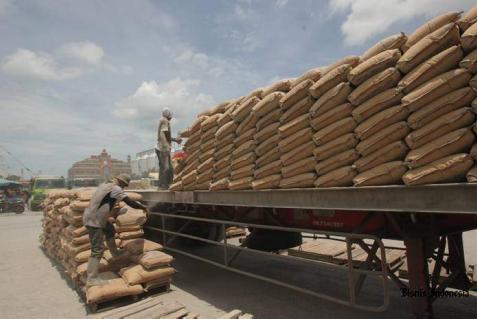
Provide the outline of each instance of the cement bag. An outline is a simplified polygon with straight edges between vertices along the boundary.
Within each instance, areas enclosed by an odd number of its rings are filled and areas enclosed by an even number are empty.
[[[361,141],[356,147],[356,149],[362,156],[366,156],[384,147],[389,144],[403,139],[409,134],[410,130],[406,122],[403,121],[390,125],[365,140]]]
[[[215,149],[216,140],[213,138],[207,141],[208,142],[201,143],[200,152],[203,153],[210,151]],[[199,154],[199,162],[200,160],[202,163],[204,157],[203,156],[201,161],[201,156],[203,154]]]
[[[475,23],[471,26],[462,34],[461,39],[461,44],[463,49],[467,52],[469,52],[477,48],[477,24]]]
[[[174,259],[172,256],[160,251],[149,251],[139,255],[135,255],[131,257],[132,261],[143,266],[144,268],[148,270],[156,268],[161,267],[169,266]]]
[[[266,127],[256,133],[255,132],[254,139],[258,145],[274,135],[278,134],[278,129],[280,125],[280,122],[276,122],[270,124]]]
[[[441,74],[456,68],[465,55],[459,46],[453,46],[432,57],[418,66],[405,76],[403,78],[398,85],[398,89],[402,90],[405,94],[410,92],[422,84]]]
[[[85,235],[77,237],[72,238],[71,242],[75,245],[81,245],[89,242],[89,236],[90,235],[86,234]]]
[[[141,228],[141,230],[125,232],[118,233],[118,235],[119,239],[123,240],[134,239],[142,237],[144,234],[144,232]]]
[[[477,49],[471,52],[460,61],[459,66],[466,69],[471,73],[473,74],[477,73]]]
[[[352,68],[349,64],[345,64],[337,67],[333,69],[328,73],[311,86],[309,90],[310,95],[317,99],[319,98],[328,91],[339,84],[347,81],[347,77]]]
[[[231,121],[233,121],[232,114],[238,106],[234,104],[234,105],[228,108],[227,109],[219,118],[217,121],[218,127],[221,127],[227,123]]]
[[[223,190],[227,190],[229,185],[229,178],[223,178],[223,179],[213,182],[210,186],[210,190],[213,191]]]
[[[313,187],[313,184],[316,178],[316,174],[314,173],[306,173],[302,174],[287,178],[282,178],[279,184],[279,187],[283,189],[294,188],[306,188]]]
[[[89,206],[89,201],[74,201],[69,205],[71,209],[75,211],[82,212]]]
[[[265,97],[271,93],[279,91],[280,92],[284,92],[284,93],[288,92],[291,88],[292,81],[289,79],[285,79],[276,82],[269,86],[270,87],[265,88],[262,95]]]
[[[349,94],[348,99],[355,107],[361,104],[380,93],[397,85],[397,84],[401,78],[400,72],[395,68],[389,68],[373,76],[361,84],[354,90]]]
[[[477,166],[475,166],[469,170],[466,175],[466,178],[469,183],[476,183],[477,181]]]
[[[200,154],[199,155],[199,162],[201,163],[209,159],[214,157],[215,150],[215,146],[214,148],[207,150]]]
[[[166,267],[147,270],[141,265],[136,265],[121,269],[119,273],[125,282],[130,285],[135,285],[145,283],[162,279],[166,279],[171,277],[175,273],[175,269],[171,267]]]
[[[237,158],[232,160],[231,165],[231,169],[234,170],[238,169],[240,168],[251,164],[255,162],[256,156],[254,152],[250,152],[250,153],[245,154]]]
[[[233,180],[241,179],[241,178],[253,176],[253,172],[255,167],[255,164],[249,164],[251,165],[247,165],[236,170],[231,171],[230,175],[230,179]]]
[[[281,171],[282,175],[283,178],[287,178],[295,176],[301,174],[314,171],[314,169],[316,162],[315,158],[312,156],[298,161],[288,166],[286,166],[282,167]]]
[[[243,102],[235,109],[231,115],[234,121],[234,122],[239,123],[243,121],[250,113],[251,112],[253,107],[260,101],[260,99],[256,97],[251,97]]]
[[[399,160],[403,160],[407,154],[409,150],[407,146],[403,141],[397,141],[378,149],[374,152],[366,156],[360,158],[355,161],[353,165],[359,173],[367,171],[387,162],[395,161]]]
[[[258,116],[256,113],[252,112],[246,117],[244,121],[240,123],[235,132],[237,136],[239,136],[248,130],[255,127],[256,124],[258,120]],[[259,101],[259,103],[257,105],[261,103]]]
[[[281,117],[283,113],[281,109],[275,109],[266,115],[262,117],[257,121],[255,126],[256,130],[255,132],[261,130],[270,124],[275,122],[279,122]]]
[[[246,177],[235,180],[230,180],[229,185],[229,189],[232,190],[240,190],[251,189],[251,182],[255,179],[252,177]]]
[[[314,82],[318,80],[321,76],[322,70],[326,69],[324,68],[326,67],[316,67],[318,68],[314,68],[307,71],[303,74],[292,81],[291,90],[300,85],[304,82],[306,81],[310,81]]]
[[[349,117],[338,121],[320,130],[313,135],[313,139],[314,143],[318,146],[323,145],[339,137],[348,133],[352,133],[355,128],[356,128],[357,124],[352,117]]]
[[[291,150],[296,147],[296,146],[309,141],[312,140],[312,128],[308,127],[297,132],[286,138],[281,140],[278,144],[281,153],[285,153]]]
[[[458,25],[461,31],[461,32],[465,32],[468,28],[476,22],[477,22],[477,6],[474,6],[465,13],[457,22]]]
[[[470,153],[471,157],[475,160],[477,159],[477,144],[474,144],[471,149]]]
[[[312,151],[314,155],[316,160],[319,161],[325,160],[333,156],[353,148],[358,144],[358,140],[354,134],[350,133],[342,136],[332,141],[321,146],[317,147]]]
[[[341,83],[336,86],[327,92],[322,96],[312,105],[310,109],[310,113],[312,117],[317,117],[324,114],[329,111],[333,108],[342,104],[346,103],[348,96],[352,91],[352,89],[349,83]]]
[[[321,176],[329,172],[341,167],[348,166],[354,163],[359,158],[359,154],[355,149],[350,149],[335,155],[323,161],[319,161],[315,166],[315,170],[318,176]]]
[[[423,166],[441,158],[445,157],[452,154],[469,151],[475,139],[473,132],[467,128],[463,128],[447,134],[415,150],[411,150],[406,157],[405,161],[408,166],[412,169]]]
[[[235,132],[238,126],[234,121],[230,121],[219,128],[215,133],[215,138],[219,140],[224,138]]]
[[[231,143],[221,148],[216,148],[216,152],[214,154],[214,160],[213,164],[215,164],[215,162],[220,160],[221,159],[222,159],[233,152],[235,148],[234,146],[235,146],[233,142],[231,142]]]
[[[477,96],[476,92],[469,87],[466,87],[456,90],[437,99],[419,109],[408,117],[407,121],[410,127],[414,129],[418,129],[435,120],[443,115],[463,107],[470,105]]]
[[[200,149],[192,153],[188,154],[187,155],[186,160],[185,158],[186,167],[190,165],[190,163],[192,163],[199,159],[200,150]],[[186,169],[185,167],[184,169]]]
[[[315,145],[313,141],[309,141],[299,145],[287,153],[281,154],[280,158],[283,165],[286,166],[290,165],[300,160],[310,156],[313,156],[313,151],[315,147]]]
[[[233,145],[237,148],[241,146],[243,144],[253,139],[253,135],[256,133],[257,129],[253,127],[244,132],[239,136],[236,137],[233,141]]]
[[[213,168],[210,168],[210,169],[200,174],[198,174],[196,182],[197,184],[201,184],[206,182],[212,180],[214,172]]]
[[[75,262],[79,263],[83,263],[87,262],[91,254],[91,251],[89,250],[85,250],[87,251],[83,251],[75,255],[74,260]]]
[[[143,253],[149,251],[157,250],[161,250],[163,247],[161,244],[145,239],[140,238],[138,239],[127,240],[121,243],[121,247],[127,250],[130,254],[135,255]]]
[[[352,166],[346,166],[334,170],[328,173],[317,178],[314,184],[317,187],[336,187],[353,186],[353,179],[357,174],[355,170]]]
[[[263,96],[264,88],[260,88],[262,87],[258,88],[257,88],[249,93],[242,101],[242,102],[246,100],[247,99],[254,97],[262,98]]]
[[[209,159],[202,163],[197,167],[197,173],[201,174],[202,173],[206,172],[211,169],[213,168],[214,162],[214,158],[209,158]]]
[[[401,52],[397,49],[392,50],[387,50],[378,54],[367,60],[363,62],[350,71],[348,75],[348,81],[357,86],[373,76],[390,67],[394,67],[397,61],[401,58]]]
[[[449,23],[424,37],[404,53],[397,63],[397,67],[402,73],[407,73],[429,58],[446,49],[454,45],[458,45],[459,43],[460,36],[458,28],[454,23]]]
[[[192,189],[190,190],[209,190],[211,182],[211,180],[208,180],[208,181],[198,184],[198,183],[194,185]]]
[[[304,98],[308,96],[308,92],[310,87],[312,86],[314,82],[312,80],[308,79],[304,80],[295,86],[287,93],[280,99],[280,108],[284,111],[285,111]]]
[[[252,110],[258,118],[264,116],[270,112],[271,112],[280,107],[280,101],[285,95],[285,93],[281,92],[275,92],[266,96],[252,108]]]
[[[80,276],[85,274],[87,270],[87,263],[84,263],[77,266],[76,271],[79,276],[80,274]],[[99,272],[104,272],[108,270],[108,263],[103,257],[100,261],[99,270]]]
[[[448,12],[448,13],[437,16],[422,25],[413,32],[408,38],[407,42],[403,45],[403,50],[406,51],[415,44],[428,35],[433,32],[450,23],[454,22],[458,20],[462,12]]]
[[[439,183],[452,182],[456,182],[464,180],[466,174],[473,165],[473,159],[467,154],[461,153],[447,156],[422,167],[410,170],[405,174],[403,176],[403,180],[406,185],[410,186]]]
[[[357,66],[357,65],[361,63],[361,58],[358,56],[348,56],[338,60],[334,63],[323,69],[322,73],[322,77],[326,76],[327,74],[336,68],[342,65],[348,64],[349,65],[353,68]]]
[[[197,174],[197,170],[194,170],[189,173],[183,176],[182,182],[184,186],[185,185],[191,184],[196,182]]]
[[[308,96],[306,96],[306,97],[296,103],[282,114],[280,117],[280,122],[283,124],[293,120],[300,116],[304,114],[308,114],[310,107],[314,104],[314,100]]]
[[[264,154],[257,158],[255,163],[256,167],[256,168],[260,168],[267,164],[268,164],[276,160],[280,159],[280,152],[278,148],[279,147],[274,147]]]
[[[81,245],[73,245],[72,243],[66,244],[66,246],[64,248],[68,255],[73,256],[83,251],[89,250],[91,247],[90,243],[88,242]]]
[[[408,109],[400,105],[398,105],[387,109],[374,115],[368,119],[358,125],[355,130],[355,133],[359,139],[364,140],[370,137],[374,134],[387,127],[393,124],[407,119],[409,113]]]
[[[301,130],[302,129],[309,127],[309,115],[306,113],[294,119],[289,122],[278,127],[278,132],[281,138],[283,139]]]
[[[218,171],[215,171],[213,177],[213,179],[214,183],[216,181],[230,176],[231,169],[230,166],[227,166]]]
[[[333,108],[327,112],[317,117],[310,119],[310,124],[315,130],[319,130],[324,128],[338,121],[350,116],[353,110],[351,103],[346,103]]]
[[[233,149],[232,155],[232,159],[238,158],[239,157],[247,153],[253,152],[256,146],[256,144],[255,140],[252,139],[245,142],[234,150]]]
[[[187,164],[182,172],[182,180],[183,178],[183,177],[190,173],[194,170],[196,169],[196,168],[199,164],[199,160],[197,159],[195,160],[189,164]]]
[[[260,168],[256,169],[253,173],[255,179],[260,179],[271,175],[278,174],[281,172],[282,164],[280,160],[281,159],[279,159],[267,164]]]
[[[405,44],[407,40],[407,36],[402,32],[401,33],[389,36],[382,40],[377,43],[370,48],[361,56],[361,61],[365,61],[378,54],[386,50],[399,49]]]
[[[218,129],[218,125],[202,133],[200,141],[201,143],[200,147],[202,148],[203,144],[215,138],[215,135]]]
[[[354,109],[351,114],[356,121],[360,123],[367,119],[373,115],[386,109],[392,106],[400,104],[401,100],[404,95],[400,91],[395,88],[391,88],[380,93],[374,96],[361,104]]]
[[[142,285],[135,285],[129,286],[122,278],[108,279],[108,283],[106,285],[98,286],[91,286],[86,289],[86,295],[87,303],[98,303],[119,298],[120,297],[135,295],[140,295],[143,291]],[[102,276],[102,274],[99,275]]]
[[[281,180],[282,179],[280,174],[276,174],[259,179],[255,180],[251,183],[252,187],[254,190],[267,189],[271,189],[278,188]]]
[[[217,122],[221,115],[220,114],[216,114],[211,116],[210,116],[202,122],[201,127],[201,129],[200,127],[202,133],[206,132],[218,126],[218,124]]]
[[[92,199],[93,195],[96,190],[96,188],[91,188],[93,189],[87,189],[81,190],[77,192],[77,199],[80,201],[88,201],[88,202]]]
[[[87,228],[84,226],[78,228],[72,227],[71,229],[71,233],[73,237],[76,237],[84,235],[88,233]],[[69,225],[68,229],[70,227]]]
[[[130,231],[134,231],[142,229],[142,225],[137,225],[119,226],[115,225],[115,229],[116,233],[126,232]]]
[[[355,176],[353,179],[354,186],[372,186],[391,185],[402,184],[402,176],[406,173],[407,169],[404,165],[402,161],[395,161],[382,164]]]
[[[272,136],[265,141],[261,143],[257,146],[255,150],[255,154],[258,156],[262,156],[273,148],[277,147],[280,140],[280,136],[277,134],[273,136]]]
[[[470,108],[461,108],[446,114],[418,129],[410,133],[406,138],[406,142],[411,149],[415,149],[440,137],[452,131],[468,126],[472,125],[475,119],[475,115]]]

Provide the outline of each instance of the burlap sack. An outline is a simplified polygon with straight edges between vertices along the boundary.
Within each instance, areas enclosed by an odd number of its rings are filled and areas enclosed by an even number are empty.
[[[314,101],[315,100],[308,96],[307,96],[296,103],[282,114],[280,117],[280,122],[283,124],[293,120],[302,115],[308,113],[311,106],[313,105]]]
[[[233,144],[235,147],[236,148],[240,147],[241,145],[253,139],[253,135],[256,133],[257,129],[255,128],[250,128],[244,132],[239,136],[238,136],[233,140]]]
[[[74,201],[69,205],[72,210],[77,211],[83,212],[89,205],[89,201]]]
[[[449,12],[435,17],[419,27],[409,36],[407,42],[403,46],[403,50],[406,51],[415,44],[425,37],[431,33],[448,24],[457,21],[460,17],[461,12]]]
[[[186,167],[197,160],[198,160],[200,152],[200,149],[192,153],[187,154],[187,156],[185,160]]]
[[[119,239],[123,240],[140,238],[141,237],[144,235],[144,232],[141,228],[141,230],[125,232],[122,232],[117,234]]]
[[[382,40],[377,43],[370,48],[361,56],[361,61],[365,61],[378,54],[386,50],[399,49],[405,44],[407,40],[407,36],[402,32],[401,33],[389,36]]]
[[[211,168],[206,171],[199,174],[198,175],[196,181],[197,184],[201,184],[206,182],[212,180],[214,172],[213,168]]]
[[[313,187],[313,184],[316,178],[316,174],[314,173],[305,173],[303,174],[302,174],[287,178],[282,178],[279,184],[279,187],[282,188],[286,189],[291,188],[308,188]]]
[[[281,138],[283,139],[301,130],[302,129],[309,127],[310,122],[308,113],[306,113],[278,127],[278,132]]]
[[[378,149],[374,152],[366,156],[360,158],[355,161],[353,165],[359,173],[367,171],[382,164],[393,161],[402,160],[404,159],[409,150],[406,144],[402,141],[397,141]]]
[[[278,129],[280,125],[280,122],[276,122],[270,124],[261,130],[257,131],[254,135],[254,140],[255,140],[258,145],[274,135],[278,134]]]
[[[96,189],[94,188],[90,189],[84,189],[80,191],[77,192],[77,199],[81,201],[89,201],[91,200],[94,193]]]
[[[380,93],[388,89],[395,87],[401,78],[400,72],[395,68],[389,68],[373,76],[361,84],[354,90],[349,94],[348,99],[354,106],[358,106],[368,100]]]
[[[354,134],[350,133],[342,136],[332,141],[321,146],[315,148],[313,151],[314,156],[317,161],[322,161],[327,159],[333,156],[353,148],[358,144],[358,140]]]
[[[252,187],[254,190],[267,189],[271,189],[278,188],[281,180],[282,179],[280,174],[276,174],[259,179],[255,180],[251,183]]]
[[[329,111],[333,108],[342,104],[346,102],[348,95],[353,91],[349,83],[340,83],[320,97],[310,108],[310,113],[312,117],[316,117],[324,114]]]
[[[252,110],[258,118],[264,116],[270,112],[271,112],[280,107],[280,101],[285,95],[285,93],[281,92],[273,92],[266,96],[252,108]],[[289,93],[292,92],[291,90]]]
[[[412,169],[423,166],[441,158],[445,157],[452,154],[469,151],[475,139],[473,132],[467,128],[463,128],[447,134],[431,142],[409,152],[405,159],[406,164]]]
[[[458,109],[462,107],[469,106],[477,96],[476,92],[471,87],[466,87],[456,90],[437,99],[419,109],[408,117],[407,121],[410,127],[414,129],[420,128],[443,115]]]
[[[402,121],[391,125],[381,130],[365,140],[361,141],[356,147],[356,149],[362,156],[366,156],[384,147],[389,144],[403,139],[409,134],[410,130],[406,122]]]
[[[316,132],[313,136],[313,140],[316,146],[323,145],[339,137],[348,133],[352,133],[355,128],[356,128],[357,124],[352,117],[347,117],[332,124]]]
[[[232,160],[231,165],[232,170],[236,170],[240,168],[251,164],[255,162],[256,156],[254,152],[250,152],[248,153],[243,155],[237,158]]]
[[[214,162],[214,158],[211,158],[202,163],[197,167],[197,173],[200,174],[205,172],[213,168]]]
[[[231,155],[235,148],[235,146],[233,142],[231,142],[231,143],[227,145],[220,148],[217,148],[216,146],[216,151],[214,154],[214,161],[217,161],[222,159],[228,155]]]
[[[182,181],[183,185],[186,185],[191,184],[196,182],[197,174],[197,170],[195,169],[189,173],[183,176]]]
[[[199,150],[200,150],[200,146],[201,142],[199,137],[199,140],[193,144],[187,145],[189,146],[184,146],[184,151],[189,154],[191,154]]]
[[[136,231],[142,229],[142,225],[133,225],[121,226],[115,225],[115,231],[118,233],[130,231]]]
[[[477,6],[474,6],[466,12],[465,13],[457,22],[458,25],[461,31],[461,32],[465,32],[470,26],[476,22],[477,22]]]
[[[200,149],[199,160],[200,161],[202,162],[204,157],[201,157],[201,155],[210,151],[211,150],[215,149],[216,140],[213,138],[205,142],[201,143]]]
[[[197,191],[198,190],[209,190],[211,182],[211,180],[209,180],[199,184],[197,183],[196,183],[191,190]]]
[[[319,98],[328,91],[339,84],[347,81],[347,77],[352,68],[351,65],[345,64],[337,67],[333,69],[324,76],[317,81],[310,87],[309,92],[313,97],[317,99]]]
[[[280,159],[280,152],[278,148],[279,147],[274,147],[264,154],[258,157],[256,160],[255,165],[256,163],[256,168],[260,168],[267,164],[268,164],[276,160]]]
[[[263,96],[264,88],[260,87],[259,87],[250,92],[241,102],[242,102],[253,97],[255,97],[262,98]]]
[[[207,150],[199,154],[199,162],[202,163],[210,158],[213,158],[214,156],[215,150],[215,146],[214,148]]]
[[[252,110],[252,108],[261,100],[257,97],[251,97],[243,102],[235,109],[231,115],[234,121],[234,122],[239,123],[243,121],[250,113]]]
[[[140,254],[144,252],[156,250],[160,250],[164,247],[160,244],[146,239],[141,238],[137,238],[139,239],[135,239],[122,241],[120,247],[123,248],[133,255],[138,254]]]
[[[211,191],[226,190],[228,189],[229,185],[229,178],[224,178],[222,179],[211,183],[210,188]]]
[[[475,24],[472,25],[462,34],[461,39],[461,44],[463,49],[467,52],[469,52],[477,48],[477,24],[473,23]]]
[[[72,238],[71,242],[75,245],[81,245],[89,242],[89,236],[90,235],[86,234],[85,235],[77,237]]]
[[[277,133],[276,135],[272,136],[265,141],[261,143],[257,146],[255,150],[255,154],[258,156],[262,156],[263,155],[272,149],[278,147],[278,142],[280,141],[280,137]]]
[[[215,138],[219,140],[224,138],[235,132],[238,126],[234,121],[230,121],[222,126],[217,130],[215,134]]]
[[[296,78],[292,81],[291,88],[289,89],[293,90],[296,87],[302,84],[303,82],[308,81],[312,81],[314,82],[318,80],[321,76],[322,71],[326,68],[324,67],[318,67],[316,68],[310,69],[300,76]]]
[[[401,58],[401,53],[397,48],[392,50],[387,50],[380,53],[363,62],[350,71],[348,75],[348,80],[357,87],[359,85],[376,74],[390,67],[394,67],[397,61]]]
[[[282,164],[281,160],[279,159],[267,164],[260,168],[256,168],[253,174],[255,178],[256,179],[260,179],[271,175],[278,174],[281,172]]]
[[[225,111],[226,106],[228,105],[230,101],[225,101],[221,103],[202,112],[198,115],[199,117],[204,116],[211,116],[220,113],[224,113]]]
[[[257,132],[261,130],[270,124],[275,122],[279,122],[281,117],[283,113],[281,109],[275,109],[259,119],[256,123],[255,127]]]
[[[334,63],[325,68],[322,72],[322,77],[326,76],[327,74],[336,68],[342,65],[347,64],[351,66],[353,68],[357,66],[357,65],[361,63],[361,58],[358,56],[347,56],[343,58],[338,60]]]
[[[85,250],[87,251],[83,251],[77,254],[76,254],[74,258],[75,262],[79,263],[83,263],[87,262],[91,254],[91,251],[89,250]]]
[[[78,228],[74,227],[71,228],[71,233],[73,237],[76,237],[84,235],[88,233],[86,227],[83,226]]]
[[[108,283],[106,285],[98,286],[91,286],[86,289],[86,295],[87,303],[98,303],[119,298],[121,297],[141,294],[143,291],[143,287],[137,284],[135,285],[128,285],[122,278],[103,278],[108,279]],[[104,275],[100,273],[100,277],[104,277]],[[117,277],[114,273],[110,273],[112,274]]]
[[[147,270],[141,265],[136,265],[121,269],[119,273],[124,280],[127,284],[132,285],[140,284],[161,279],[165,279],[171,277],[175,272],[174,268],[170,267],[166,267]]]
[[[235,149],[232,153],[232,159],[238,158],[239,157],[247,153],[253,152],[256,146],[256,144],[255,140],[252,139],[244,143]]]
[[[471,149],[470,152],[471,157],[475,160],[477,160],[477,144],[474,144]]]
[[[459,46],[452,46],[427,60],[418,66],[402,78],[402,79],[398,84],[398,88],[407,94],[424,83],[441,74],[456,68],[465,55]]]
[[[405,174],[403,176],[403,180],[406,185],[410,186],[439,183],[464,181],[465,175],[473,165],[473,159],[467,154],[460,153],[452,155],[442,158],[422,167],[410,170]]]
[[[197,120],[195,121],[189,129],[191,136],[189,139],[194,135],[197,133],[199,133],[201,129],[202,123],[204,121],[209,117],[207,116],[198,116]]]
[[[217,122],[221,115],[222,114],[216,114],[210,116],[201,123],[201,127],[200,129],[203,134],[208,131],[209,131],[213,128],[218,126],[218,124]]]
[[[119,215],[116,219],[116,224],[119,226],[142,225],[146,222],[147,218],[145,213],[141,210],[130,208],[128,208],[126,213]]]
[[[138,255],[134,255],[131,257],[132,261],[143,266],[146,269],[153,269],[155,268],[169,266],[174,259],[173,257],[163,252],[157,251],[149,251]]]
[[[404,73],[409,73],[409,72],[427,59],[451,46],[459,44],[460,35],[458,27],[453,22],[445,25],[424,37],[404,53],[397,63],[397,66],[400,71]]]
[[[309,141],[312,140],[312,129],[309,127],[307,127],[281,140],[278,144],[281,153],[285,153],[291,150],[296,147],[296,146]]]
[[[219,180],[230,176],[231,169],[230,166],[227,166],[218,171],[215,171],[213,176],[213,180],[214,182]]]
[[[402,161],[393,161],[386,163],[382,164],[371,169],[356,175],[353,179],[354,186],[372,186],[391,185],[402,184],[402,176],[406,173],[407,169]]]
[[[350,116],[353,110],[351,103],[346,103],[333,108],[324,114],[314,118],[310,118],[310,124],[315,130],[319,130],[324,128],[338,121]]]
[[[350,149],[333,156],[323,161],[319,161],[315,166],[315,170],[318,176],[321,176],[333,170],[344,166],[348,166],[354,163],[359,157],[358,152],[353,149]]]
[[[358,106],[352,111],[352,115],[355,120],[360,123],[369,118],[373,115],[386,109],[393,106],[400,104],[401,100],[404,95],[400,91],[395,88],[391,88],[380,93],[376,95],[364,102]]]
[[[355,133],[360,140],[364,140],[395,123],[405,120],[408,117],[409,113],[408,109],[400,105],[398,106],[391,107],[372,116],[368,119],[358,125],[355,130]]]
[[[251,182],[255,179],[252,177],[246,177],[235,180],[230,180],[229,184],[228,186],[230,190],[242,190],[251,189]]]
[[[471,110],[471,108],[462,108],[445,114],[422,127],[410,133],[405,140],[407,144],[411,149],[415,149],[440,137],[452,131],[468,126],[472,125],[475,119],[475,114]]]
[[[285,79],[276,82],[270,85],[269,87],[265,88],[262,95],[265,96],[269,95],[271,93],[279,91],[280,92],[284,92],[284,93],[288,92],[291,88],[292,81],[289,79]]]
[[[351,166],[346,166],[331,171],[317,178],[314,184],[317,187],[336,187],[353,186],[353,179],[357,173],[355,169]]]
[[[256,113],[252,112],[239,124],[239,125],[236,130],[236,135],[239,136],[244,133],[248,130],[255,127],[256,124],[258,120],[258,116]],[[264,99],[256,105],[256,106],[265,100],[266,99]]]
[[[461,60],[459,64],[459,67],[467,69],[470,72],[474,74],[477,73],[477,49],[472,51]]]
[[[230,173],[230,180],[234,180],[241,179],[241,178],[253,176],[255,165],[254,163],[247,165],[235,170],[232,170]]]
[[[213,127],[204,132],[202,132],[200,140],[201,144],[200,148],[203,144],[211,140],[215,139],[215,135],[219,127],[218,125],[217,125]]]
[[[280,158],[282,162],[283,165],[286,166],[290,165],[302,159],[306,158],[310,156],[313,156],[313,151],[315,147],[315,145],[313,141],[309,141],[299,145],[288,152],[286,153],[281,154]]]
[[[282,176],[283,178],[287,178],[292,177],[297,175],[314,171],[314,169],[316,162],[314,156],[311,156],[298,161],[290,165],[282,167],[281,170]]]
[[[313,80],[307,79],[301,82],[295,86],[287,93],[280,99],[280,108],[284,111],[285,111],[304,98],[308,96],[309,92],[308,94],[309,88],[314,84]]]
[[[230,105],[229,105],[226,110],[219,118],[217,122],[219,128],[220,127],[233,120],[232,115],[232,114],[238,106],[238,105],[234,103]]]
[[[190,163],[185,166],[182,172],[182,176],[185,176],[190,173],[194,170],[195,170],[198,165],[199,165],[199,162],[198,157],[197,159]]]

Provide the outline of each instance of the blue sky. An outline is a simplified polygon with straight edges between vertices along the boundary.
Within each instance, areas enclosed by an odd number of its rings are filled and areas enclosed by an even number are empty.
[[[124,159],[154,145],[156,126],[163,107],[169,107],[174,112],[173,128],[175,132],[189,126],[197,113],[221,101],[243,95],[255,88],[269,84],[278,79],[298,76],[309,68],[326,65],[346,55],[359,54],[384,37],[401,31],[409,33],[428,19],[442,12],[466,10],[474,4],[471,0],[332,0],[328,1],[294,0],[201,1],[105,0],[64,1],[54,0],[30,1],[0,0],[0,109],[1,113],[0,144],[19,158],[32,170],[50,174],[64,174],[73,162],[106,149],[116,158]],[[18,173],[20,166],[0,148],[0,172],[6,170]]]

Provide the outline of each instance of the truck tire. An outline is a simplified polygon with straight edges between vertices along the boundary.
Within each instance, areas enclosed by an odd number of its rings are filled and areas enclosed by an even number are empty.
[[[245,240],[244,245],[249,248],[263,251],[272,252],[290,248],[298,246],[302,244],[302,237],[301,233],[274,230],[264,229],[256,229],[249,228],[250,233]]]

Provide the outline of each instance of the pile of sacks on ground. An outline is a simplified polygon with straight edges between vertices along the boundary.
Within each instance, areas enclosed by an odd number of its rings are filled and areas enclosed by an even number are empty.
[[[187,155],[175,168],[175,178],[171,190],[227,190],[387,185],[396,184],[417,185],[457,181],[477,182],[477,167],[473,168],[477,153],[477,146],[472,147],[475,142],[477,99],[477,12],[477,5],[466,13],[450,12],[432,19],[408,36],[403,33],[390,36],[377,43],[362,55],[345,57],[326,67],[315,68],[294,79],[281,80],[265,88],[259,88],[240,98],[225,102],[199,115],[195,123],[181,135],[187,139],[184,149]]]
[[[170,255],[161,252],[162,246],[157,243],[141,238],[144,234],[143,225],[146,221],[145,212],[125,206],[123,202],[117,207],[121,211],[114,225],[116,232],[116,245],[129,253],[121,257],[114,258],[107,248],[104,252],[100,264],[100,276],[110,282],[106,285],[89,287],[85,288],[87,303],[96,303],[130,295],[137,295],[143,292],[146,287],[164,286],[170,283],[175,270],[170,265],[173,259]],[[42,222],[43,231],[40,237],[40,242],[46,253],[63,267],[68,277],[81,287],[85,286],[87,265],[91,247],[86,227],[84,227],[82,217],[94,192],[94,189],[79,189],[77,190],[62,190],[49,193],[43,204],[44,217]],[[129,192],[128,196],[133,200],[141,200],[141,195]]]

